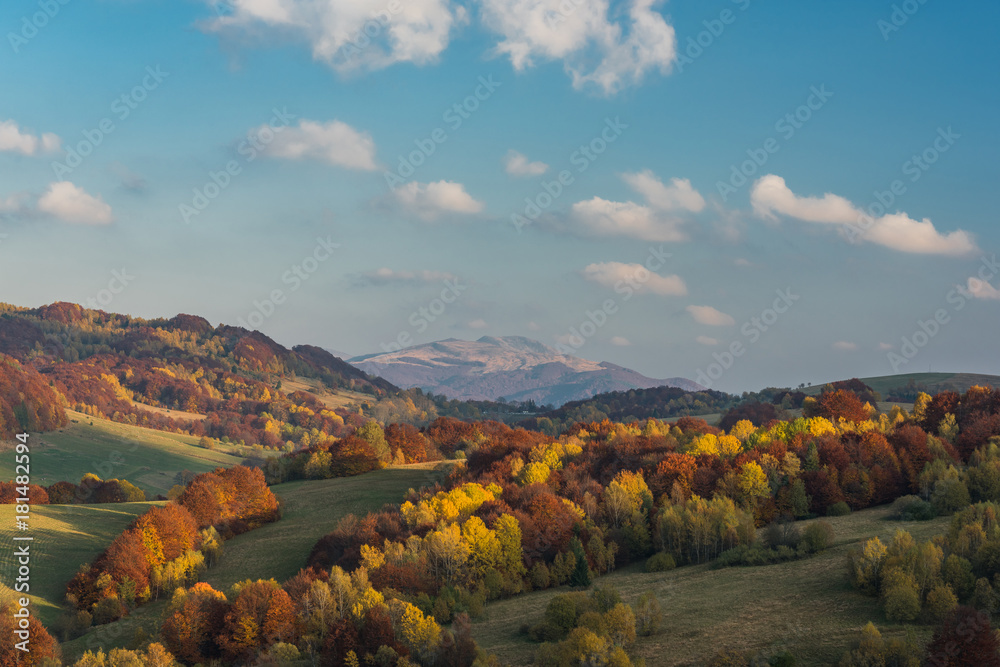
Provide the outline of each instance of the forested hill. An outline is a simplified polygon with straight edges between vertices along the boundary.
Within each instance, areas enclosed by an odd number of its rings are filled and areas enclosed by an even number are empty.
[[[97,355],[125,355],[135,358],[154,358],[192,360],[220,369],[263,376],[269,374],[279,376],[296,375],[321,379],[329,388],[343,388],[375,395],[398,391],[396,387],[381,378],[371,377],[320,348],[304,345],[289,350],[261,333],[227,325],[214,327],[205,319],[197,316],[181,314],[169,319],[146,320],[125,315],[85,309],[76,304],[60,302],[30,310],[0,303],[0,351],[21,359],[78,362]]]
[[[557,409],[542,413],[519,424],[526,428],[554,434],[577,422],[599,422],[605,419],[624,423],[652,418],[659,419],[724,412],[738,401],[737,397],[714,390],[692,392],[680,388],[663,386],[653,388],[611,392],[597,395],[590,399],[570,402]]]
[[[168,430],[177,430],[253,445],[279,447],[300,440],[303,433],[335,435],[360,416],[325,398],[331,392],[350,392],[357,402],[375,401],[400,391],[384,379],[369,376],[318,347],[302,346],[288,349],[260,333],[224,325],[214,327],[202,317],[181,314],[169,319],[146,319],[86,309],[72,303],[57,303],[32,309],[0,304],[0,354],[4,355],[0,386],[0,437],[19,429],[46,430],[63,424],[62,408],[67,407],[118,421]]]

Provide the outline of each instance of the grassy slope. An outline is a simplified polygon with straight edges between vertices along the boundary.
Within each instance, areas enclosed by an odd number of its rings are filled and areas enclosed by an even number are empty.
[[[699,664],[721,649],[762,650],[787,646],[802,665],[835,664],[850,644],[858,639],[861,626],[872,620],[889,636],[902,633],[902,626],[885,621],[874,598],[864,597],[851,588],[844,563],[847,552],[875,534],[888,540],[898,527],[909,531],[920,541],[945,531],[947,517],[919,523],[904,523],[886,520],[888,508],[880,507],[829,520],[836,531],[836,545],[815,558],[768,566],[714,570],[707,565],[683,567],[668,573],[645,573],[640,566],[632,566],[597,580],[600,585],[614,585],[630,603],[648,589],[656,592],[664,610],[663,630],[650,638],[641,638],[636,649],[649,666]],[[498,655],[505,664],[528,665],[536,645],[517,633],[522,623],[538,623],[550,598],[568,588],[537,592],[488,605],[485,617],[474,625],[474,637],[487,650]]]
[[[274,578],[281,582],[297,573],[305,564],[309,553],[319,538],[333,530],[340,519],[350,513],[360,515],[377,510],[387,503],[400,503],[409,488],[415,489],[440,481],[445,473],[435,469],[439,462],[388,468],[354,477],[317,481],[299,481],[273,486],[272,490],[283,502],[283,516],[281,520],[230,540],[225,544],[223,558],[208,574],[206,580],[219,590],[227,591],[232,584],[245,579]]]
[[[2,578],[0,596],[11,595],[17,564],[14,558],[13,538],[15,534],[32,536],[31,548],[31,597],[40,620],[47,626],[59,616],[66,585],[82,564],[90,562],[139,514],[155,503],[125,503],[106,505],[70,505],[34,506],[29,519],[30,530],[23,532],[13,530],[15,515],[13,505],[0,505],[0,538],[5,546],[0,552],[0,571]]]
[[[409,488],[417,488],[440,480],[444,472],[434,470],[435,463],[388,468],[356,477],[304,482],[294,482],[273,486],[272,490],[282,499],[284,512],[281,520],[235,538],[225,543],[223,559],[207,573],[206,580],[216,588],[226,592],[233,583],[246,579],[275,578],[280,582],[292,576],[303,566],[315,542],[333,529],[340,518],[350,512],[359,515],[378,510],[384,503],[399,503]],[[86,650],[101,647],[107,650],[128,645],[139,627],[149,636],[155,636],[159,630],[161,616],[168,605],[166,600],[160,600],[139,608],[121,621],[92,629],[87,635],[62,645],[65,658],[76,658]]]
[[[198,439],[192,436],[170,433],[112,422],[69,411],[70,423],[66,428],[31,436],[31,474],[33,483],[47,486],[59,481],[78,482],[85,473],[93,473],[104,479],[116,478],[128,480],[151,495],[165,494],[174,485],[174,474],[186,469],[197,473],[239,464],[242,458],[219,451],[209,451],[196,445]],[[12,450],[0,455],[0,479],[13,480],[14,459]]]

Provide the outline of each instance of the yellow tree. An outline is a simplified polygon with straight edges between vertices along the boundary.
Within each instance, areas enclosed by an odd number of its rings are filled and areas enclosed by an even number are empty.
[[[462,527],[462,537],[468,545],[469,553],[468,563],[470,567],[477,577],[482,578],[489,569],[499,569],[502,557],[502,548],[495,532],[488,529],[480,517],[474,516],[468,519]]]
[[[757,498],[766,497],[770,495],[770,488],[767,477],[760,465],[756,462],[751,461],[743,465],[740,471],[738,482],[738,486],[748,505],[752,508],[756,508]]]

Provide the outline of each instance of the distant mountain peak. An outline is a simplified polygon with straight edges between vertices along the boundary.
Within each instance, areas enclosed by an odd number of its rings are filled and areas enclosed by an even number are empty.
[[[473,342],[454,338],[409,347],[396,352],[371,354],[353,358],[348,361],[368,373],[379,376],[400,387],[417,387],[454,398],[472,400],[525,400],[532,399],[541,404],[562,404],[568,401],[586,399],[603,392],[672,385],[687,390],[700,390],[701,386],[685,378],[653,379],[632,370],[607,362],[596,362],[565,354],[539,341],[521,336],[484,336]]]

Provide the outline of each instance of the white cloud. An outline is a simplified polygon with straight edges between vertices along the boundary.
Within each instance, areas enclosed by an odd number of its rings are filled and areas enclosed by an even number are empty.
[[[61,141],[59,137],[52,133],[44,133],[40,137],[28,131],[22,130],[16,121],[12,120],[0,121],[0,151],[15,152],[30,156],[40,152],[55,152],[60,149]]]
[[[538,331],[542,328],[536,322],[532,321],[530,322],[529,322],[527,326],[530,331]]]
[[[847,235],[862,239],[902,252],[920,254],[934,254],[950,256],[965,256],[977,251],[976,243],[968,232],[958,230],[944,234],[937,231],[929,219],[917,221],[902,213],[887,214],[874,220],[845,198],[828,193],[821,197],[801,197],[794,194],[787,186],[783,178],[772,174],[764,176],[754,184],[751,194],[752,207],[758,216],[774,220],[779,214],[803,221],[826,224],[840,225]]]
[[[713,346],[718,345],[719,341],[715,338],[710,337],[702,335],[698,335],[695,340],[700,344],[708,346]]]
[[[741,267],[750,267],[754,265],[748,260],[744,258],[738,258],[734,260],[734,265]]]
[[[549,165],[540,161],[530,162],[526,156],[513,149],[506,154],[504,160],[505,172],[510,175],[519,177],[526,176],[535,176],[543,174],[548,170]]]
[[[832,348],[839,351],[854,351],[858,349],[858,345],[856,343],[847,341],[838,341],[832,344]]]
[[[81,188],[68,181],[51,183],[48,189],[38,201],[38,210],[70,223],[97,225],[110,224],[113,220],[111,206],[104,202],[99,196],[95,197],[87,193]]]
[[[456,275],[446,272],[425,270],[417,271],[397,271],[384,267],[374,271],[362,274],[363,284],[382,285],[393,283],[403,283],[416,284],[437,283],[447,280],[454,280]]]
[[[481,0],[484,25],[502,37],[495,51],[509,57],[515,69],[521,71],[534,65],[536,61],[562,60],[575,88],[595,87],[606,95],[611,95],[626,87],[640,84],[648,72],[658,71],[666,75],[676,57],[676,39],[674,29],[653,7],[655,0],[630,0],[625,11],[612,11],[607,0]]]
[[[615,336],[610,339],[611,344],[617,346],[630,346],[631,342],[627,338],[619,336]]]
[[[434,220],[446,214],[475,214],[481,212],[485,207],[484,203],[475,199],[466,192],[462,184],[448,181],[441,181],[427,184],[411,182],[394,190],[395,198],[408,211],[425,220]]]
[[[973,298],[985,300],[1000,300],[1000,291],[989,283],[974,277],[969,277],[967,283],[967,291],[971,294]]]
[[[666,296],[682,296],[687,294],[687,289],[683,280],[678,275],[670,275],[664,276],[651,272],[640,264],[628,264],[617,262],[592,263],[583,270],[582,275],[588,280],[609,287],[614,288],[619,285],[627,285],[639,293],[648,293]]]
[[[571,220],[576,230],[588,235],[599,236],[624,236],[651,242],[673,242],[685,240],[686,236],[679,228],[679,221],[668,217],[663,217],[651,208],[631,202],[616,202],[594,197],[593,199],[579,202],[573,205],[571,211]]]
[[[454,28],[466,21],[466,8],[446,0],[398,0],[388,3],[384,0],[209,0],[210,5],[224,3],[232,9],[225,15],[206,22],[206,30],[229,36],[243,38],[263,44],[271,44],[281,37],[305,41],[310,45],[314,59],[325,63],[342,74],[358,70],[374,70],[405,62],[422,65],[434,62],[447,47]]]
[[[878,349],[882,351],[886,351],[894,349],[895,346],[892,344],[883,342],[879,342]]]
[[[827,193],[822,198],[797,196],[788,188],[784,179],[772,174],[761,178],[754,184],[751,194],[751,200],[754,212],[762,218],[777,219],[775,213],[810,222],[849,224],[856,223],[858,219],[858,213],[850,202],[842,197]]]
[[[699,324],[711,326],[731,326],[735,324],[734,318],[710,306],[702,306],[690,305],[685,308]]]
[[[622,178],[632,189],[644,196],[647,201],[652,207],[662,211],[686,210],[692,212],[701,212],[705,206],[705,199],[691,185],[690,180],[686,179],[672,178],[669,186],[664,184],[651,170],[645,170],[641,172],[623,174]]]
[[[480,318],[469,322],[467,324],[468,327],[474,329],[482,329],[487,328],[487,324],[485,320]]]
[[[370,134],[356,130],[346,123],[336,120],[325,123],[302,119],[297,127],[286,127],[274,134],[274,138],[265,150],[266,154],[272,157],[294,160],[312,159],[322,161],[332,165],[359,170],[373,170],[377,168],[375,157],[375,144]],[[264,125],[254,131],[258,135],[266,128],[271,131],[270,127]]]

